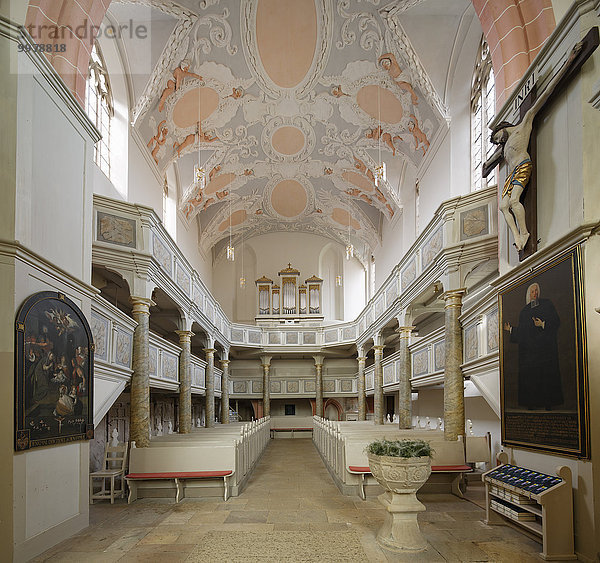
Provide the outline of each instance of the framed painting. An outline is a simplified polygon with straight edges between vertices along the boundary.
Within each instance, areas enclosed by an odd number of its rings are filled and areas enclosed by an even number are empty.
[[[94,350],[92,334],[85,316],[76,304],[61,293],[47,291],[34,294],[25,301],[17,315],[15,342],[15,450],[20,451],[32,448],[93,438],[93,378]]]
[[[534,450],[570,457],[585,458],[589,456],[589,427],[586,337],[581,265],[581,250],[578,246],[556,257],[539,269],[514,283],[499,293],[502,432],[502,445]]]

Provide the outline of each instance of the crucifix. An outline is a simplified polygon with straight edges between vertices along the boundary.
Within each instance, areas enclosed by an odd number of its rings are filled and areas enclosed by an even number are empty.
[[[598,27],[590,30],[584,39],[574,46],[564,64],[553,78],[540,96],[533,90],[520,106],[520,121],[515,125],[504,121],[495,125],[491,133],[491,142],[499,146],[495,153],[483,166],[482,174],[485,178],[502,160],[506,161],[508,172],[501,194],[500,208],[514,237],[514,244],[518,251],[520,261],[537,251],[537,188],[535,174],[532,175],[536,144],[534,124],[534,120],[539,111],[546,105],[559,86],[565,85],[570,77],[571,79],[599,44]],[[525,192],[524,203],[520,202],[522,193]],[[528,231],[528,223],[532,231]]]

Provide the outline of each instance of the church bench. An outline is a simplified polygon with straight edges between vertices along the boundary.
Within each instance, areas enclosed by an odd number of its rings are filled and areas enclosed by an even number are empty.
[[[291,433],[293,439],[294,433],[299,432],[303,433],[310,432],[312,436],[313,429],[312,418],[311,416],[286,416],[271,416],[271,437],[275,437],[275,433]]]
[[[213,443],[201,445],[174,445],[168,448],[157,447],[143,448],[136,448],[133,442],[130,452],[129,473],[126,477],[129,489],[128,504],[136,500],[138,491],[138,483],[143,481],[164,480],[173,480],[176,488],[175,502],[179,502],[183,494],[183,481],[191,479],[222,479],[224,486],[224,501],[228,499],[229,486],[228,479],[235,473],[236,449],[233,444],[227,445]]]

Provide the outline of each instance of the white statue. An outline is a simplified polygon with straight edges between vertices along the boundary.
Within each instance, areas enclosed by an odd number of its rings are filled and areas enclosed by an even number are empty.
[[[387,414],[387,422],[390,423],[392,422],[390,414]]]
[[[111,447],[117,447],[119,444],[119,433],[117,428],[115,427],[112,432],[111,435],[112,438],[110,443]]]
[[[167,434],[172,434],[173,432],[173,426],[172,421],[169,420],[168,423],[167,430]]]
[[[156,431],[156,436],[162,436],[163,434],[163,428],[160,419],[158,419],[156,425],[157,433]]]
[[[467,429],[467,435],[472,436],[474,436],[473,428],[473,424],[471,420],[472,419],[467,419],[466,423]]]
[[[426,419],[425,428],[429,430],[431,429],[431,426],[430,417],[426,417]]]
[[[202,426],[202,422],[199,416],[196,421],[196,427],[199,428]]]
[[[440,417],[438,417],[438,429],[441,430],[443,429],[443,419]]]

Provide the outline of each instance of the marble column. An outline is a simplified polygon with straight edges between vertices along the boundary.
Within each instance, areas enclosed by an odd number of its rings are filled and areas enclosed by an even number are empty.
[[[323,380],[322,373],[323,363],[315,363],[315,370],[316,374],[315,377],[316,395],[315,414],[320,417],[324,417],[323,404]]]
[[[397,330],[400,336],[399,341],[399,400],[398,404],[399,426],[400,429],[410,429],[412,426],[412,415],[411,384],[412,370],[410,350],[409,351],[410,336],[415,327],[411,326],[400,326]]]
[[[458,436],[465,434],[464,395],[464,383],[461,367],[463,354],[462,337],[462,330],[459,318],[461,314],[462,298],[465,293],[465,289],[459,289],[446,292],[442,295],[445,301],[445,355],[444,386],[444,436],[446,440],[456,440]]]
[[[131,296],[130,300],[133,306],[132,315],[137,324],[133,337],[133,353],[132,364],[133,372],[131,378],[130,431],[130,440],[135,441],[137,447],[148,447],[150,439],[150,399],[149,376],[149,325],[150,307],[155,304],[149,298]]]
[[[229,419],[229,366],[230,362],[227,358],[221,361],[222,372],[221,397],[221,420],[222,424],[229,424],[230,420]]]
[[[214,353],[217,351],[213,348],[203,349],[206,354],[206,360],[207,362],[205,380],[205,394],[206,404],[205,425],[207,428],[211,428],[215,426],[215,401],[214,392],[215,388],[214,381]]]
[[[384,345],[373,345],[374,353],[374,424],[379,425],[384,424],[383,383],[383,371],[382,362]]]
[[[192,382],[191,349],[191,337],[195,334],[190,331],[183,330],[175,332],[179,335],[179,342],[181,349],[179,365],[179,427],[178,432],[183,434],[191,432],[192,422],[191,389]]]
[[[270,363],[262,363],[261,365],[263,369],[263,416],[270,416]]]
[[[358,399],[358,420],[362,421],[366,420],[366,408],[365,385],[365,374],[366,356],[363,355],[363,351],[361,348],[358,352],[357,362],[358,360],[358,379],[357,383]]]

